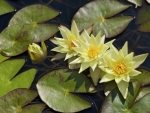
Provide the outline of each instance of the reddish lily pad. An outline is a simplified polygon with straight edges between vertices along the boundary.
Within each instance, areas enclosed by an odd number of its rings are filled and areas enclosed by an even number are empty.
[[[0,109],[1,113],[41,113],[45,107],[45,104],[36,104],[26,105],[28,104],[35,98],[39,95],[37,93],[36,91],[32,91],[24,88],[18,88],[20,89],[16,89],[8,93],[2,97],[0,99]]]
[[[15,9],[9,4],[4,0],[0,0],[0,15],[7,14],[5,13],[13,12]]]
[[[113,17],[113,16],[130,7],[129,5],[125,5],[119,2],[120,1],[112,0],[95,0],[97,1],[92,1],[81,7],[76,13],[73,18],[73,20],[75,20],[80,31],[87,28],[92,25],[93,25],[93,34],[97,35],[96,34],[100,31],[101,31],[101,33],[106,35],[107,38],[110,38],[115,36],[121,33],[128,25],[132,20],[134,18],[130,16],[117,16]]]
[[[18,88],[29,88],[31,85],[34,79],[34,77],[36,73],[36,69],[30,69],[17,75],[16,77],[16,75],[23,65],[24,65],[25,61],[24,59],[19,59],[15,60],[7,60],[1,63],[0,64],[0,89],[1,89],[0,93],[0,97],[1,97],[10,91],[15,89]]]
[[[46,74],[39,80],[37,84],[37,88],[39,95],[44,102],[50,107],[55,110],[61,112],[77,112],[91,107],[91,104],[87,101],[72,93],[92,93],[96,92],[95,89],[94,85],[91,83],[85,75],[77,73],[77,72],[68,71],[65,69],[58,69],[60,70],[55,70],[50,72]]]

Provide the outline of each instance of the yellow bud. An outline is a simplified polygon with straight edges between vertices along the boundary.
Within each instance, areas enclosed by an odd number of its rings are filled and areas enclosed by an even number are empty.
[[[30,59],[33,61],[31,62],[35,64],[40,63],[46,59],[47,53],[47,49],[45,44],[43,40],[41,43],[41,47],[37,44],[33,43],[29,45],[28,50],[28,52]]]

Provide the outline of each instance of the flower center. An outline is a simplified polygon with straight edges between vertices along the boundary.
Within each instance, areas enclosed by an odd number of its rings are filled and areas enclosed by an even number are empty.
[[[97,57],[99,52],[97,47],[93,46],[90,46],[89,50],[88,51],[88,56],[91,58]]]
[[[126,69],[126,67],[124,63],[117,63],[114,68],[114,71],[118,74],[120,75],[121,74],[125,73]]]
[[[75,35],[71,34],[69,37],[68,41],[69,49],[72,50],[72,47],[76,47],[76,46],[73,42],[73,41],[71,40],[76,39]]]

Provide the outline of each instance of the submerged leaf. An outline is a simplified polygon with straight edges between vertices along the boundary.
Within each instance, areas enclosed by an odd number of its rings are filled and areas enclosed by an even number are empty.
[[[85,75],[77,73],[78,72],[70,72],[64,69],[58,69],[60,70],[55,70],[50,72],[46,74],[38,81],[37,85],[37,89],[39,94],[41,98],[48,106],[57,111],[62,112],[75,112],[80,111],[87,108],[91,107],[91,104],[87,101],[81,98],[74,94],[71,93],[75,93],[78,92],[85,93],[89,92],[91,93],[95,92],[95,88],[94,87],[88,79],[88,78],[85,77]]]
[[[1,113],[41,113],[42,111],[45,107],[45,105],[43,104],[36,104],[26,105],[29,104],[35,97],[39,96],[38,95],[36,91],[32,91],[24,88],[21,89],[21,88],[17,89],[16,89],[8,93],[1,98],[0,99],[0,109]]]
[[[132,20],[133,18],[130,16],[123,16],[111,17],[128,8],[129,8],[129,5],[125,5],[120,3],[119,1],[113,0],[95,0],[97,1],[92,1],[89,3],[80,8],[74,16],[73,18],[76,22],[79,29],[80,30],[86,29],[87,28],[92,25],[93,25],[93,33],[96,34],[100,31],[101,31],[101,33],[106,35],[107,38],[110,38],[115,36],[121,33],[127,26]]]
[[[0,0],[0,15],[7,14],[5,13],[13,12],[15,9],[4,0]]]
[[[0,89],[1,89],[0,93],[0,97],[1,97],[10,91],[17,88],[29,88],[31,86],[32,82],[34,79],[34,77],[36,73],[36,69],[31,69],[21,73],[20,74],[16,76],[16,75],[23,65],[24,65],[25,61],[24,59],[18,59],[16,60],[8,60],[1,63],[0,64]]]

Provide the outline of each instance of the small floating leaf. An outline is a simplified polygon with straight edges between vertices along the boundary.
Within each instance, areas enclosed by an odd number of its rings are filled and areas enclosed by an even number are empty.
[[[42,111],[45,107],[45,105],[43,104],[34,104],[26,105],[28,104],[35,98],[39,95],[37,93],[36,91],[32,91],[24,88],[19,88],[21,89],[16,89],[8,93],[1,98],[0,99],[0,109],[1,113],[41,113]]]
[[[17,88],[29,88],[31,86],[32,82],[34,79],[34,77],[36,73],[36,69],[31,69],[21,73],[20,74],[16,76],[16,75],[23,65],[24,65],[25,61],[24,59],[18,59],[16,60],[8,60],[1,63],[0,64],[0,89],[1,89],[0,93],[0,97],[1,97],[10,91]]]
[[[137,6],[142,6],[142,0],[126,0],[136,5]]]
[[[128,25],[132,20],[133,18],[130,16],[121,16],[111,17],[128,8],[129,8],[129,5],[125,5],[119,2],[120,1],[112,0],[95,0],[97,1],[92,1],[89,3],[80,8],[74,16],[73,18],[76,22],[79,29],[80,30],[86,29],[87,28],[92,25],[93,25],[93,33],[96,34],[100,31],[101,31],[101,33],[106,35],[107,38],[110,38],[115,36],[121,33]]]
[[[91,104],[87,101],[81,98],[74,94],[73,93],[79,92],[84,93],[91,92],[91,93],[95,92],[95,89],[93,85],[85,76],[85,75],[77,73],[78,72],[70,72],[65,69],[58,69],[60,70],[55,70],[50,72],[46,74],[38,81],[37,85],[37,89],[39,94],[41,98],[48,106],[57,111],[62,112],[77,112],[91,107]]]
[[[15,9],[4,0],[0,0],[0,15],[6,14],[7,13],[15,11],[13,10]]]

